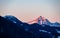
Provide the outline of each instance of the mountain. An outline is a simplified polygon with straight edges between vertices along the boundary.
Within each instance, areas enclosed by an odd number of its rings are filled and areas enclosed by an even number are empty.
[[[60,27],[60,23],[56,22],[52,24],[56,26],[54,27]]]
[[[49,38],[56,37],[60,34],[57,33],[55,26],[54,28],[49,25],[44,24],[43,23],[44,27],[43,26],[36,23],[32,24],[30,24],[22,22],[15,17],[10,15],[8,16],[3,16],[5,17],[0,16],[0,35],[1,37],[0,38],[2,37],[3,38]],[[48,20],[47,19],[47,21],[48,21]]]
[[[54,23],[50,22],[47,18],[46,21],[47,25],[53,26],[56,27],[60,27],[60,23],[56,22]]]
[[[4,15],[4,18],[11,21],[15,23],[23,23],[14,16],[10,15],[6,15],[5,17]]]
[[[52,26],[59,27],[60,25],[60,23],[57,22],[53,23],[51,22],[47,19],[41,16],[40,17],[38,20],[38,24],[42,25],[41,24],[40,20],[41,22],[42,20],[42,24],[44,24]],[[15,23],[21,23],[19,22],[23,23],[15,17],[11,15],[7,15],[3,17],[6,18],[6,19],[11,21]]]
[[[29,32],[25,31],[24,26],[18,25],[18,24],[6,19],[5,18],[0,16],[0,38],[34,38],[33,34]],[[21,22],[20,23],[21,25]],[[22,28],[21,29],[21,27],[22,27]]]
[[[38,22],[37,23],[41,25],[45,24],[46,25],[55,26],[56,27],[60,27],[60,23],[57,22],[53,23],[51,22],[47,19],[41,16],[38,18]]]
[[[45,23],[47,24],[45,25],[52,25],[52,24],[47,18]]]

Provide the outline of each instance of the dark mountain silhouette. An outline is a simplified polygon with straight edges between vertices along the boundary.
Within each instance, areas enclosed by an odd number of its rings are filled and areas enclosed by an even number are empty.
[[[8,15],[10,16],[3,16],[5,17],[0,16],[0,38],[53,38],[51,37],[57,38],[58,36],[59,35],[60,35],[60,34],[58,34],[59,33],[55,30],[58,28],[59,31],[60,29],[58,27],[52,27],[49,25],[44,24],[42,25],[36,24],[38,23],[30,24],[22,22],[15,17],[13,16]]]
[[[4,18],[0,16],[0,22],[1,30],[0,34],[2,36],[0,38],[2,37],[3,38],[33,38],[33,37],[32,33],[30,33],[26,31],[23,29],[22,28],[24,27],[20,28],[21,27],[17,25],[19,24],[16,24],[11,21],[7,20]],[[20,23],[21,25],[21,22]]]
[[[60,27],[60,23],[56,22],[55,23],[51,23],[48,19],[46,19],[46,23],[48,24],[45,25],[55,26],[56,27]]]
[[[4,18],[11,21],[15,23],[23,23],[15,17],[10,15],[6,15],[5,17],[4,15]]]

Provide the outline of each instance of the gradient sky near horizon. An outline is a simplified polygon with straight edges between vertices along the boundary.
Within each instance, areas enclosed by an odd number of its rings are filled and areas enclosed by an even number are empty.
[[[39,16],[43,16],[52,22],[60,22],[60,0],[0,0],[0,15],[4,16],[5,15],[13,15],[17,17],[19,19],[24,22],[27,22],[35,19],[39,17]]]

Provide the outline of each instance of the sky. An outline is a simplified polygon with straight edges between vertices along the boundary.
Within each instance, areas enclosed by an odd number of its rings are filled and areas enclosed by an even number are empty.
[[[16,17],[21,20],[21,21],[26,22],[33,20],[39,17],[39,16],[43,16],[52,22],[60,22],[60,0],[0,0],[0,15],[4,16],[7,15],[12,15]]]

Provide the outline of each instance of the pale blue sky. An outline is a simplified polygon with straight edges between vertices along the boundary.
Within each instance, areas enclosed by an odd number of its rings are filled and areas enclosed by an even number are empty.
[[[49,19],[50,21],[54,22],[58,21],[56,22],[60,22],[60,0],[0,0],[0,11],[1,15],[6,15],[10,14],[15,16],[21,20],[26,22],[37,18],[39,16],[44,16],[44,17]]]

